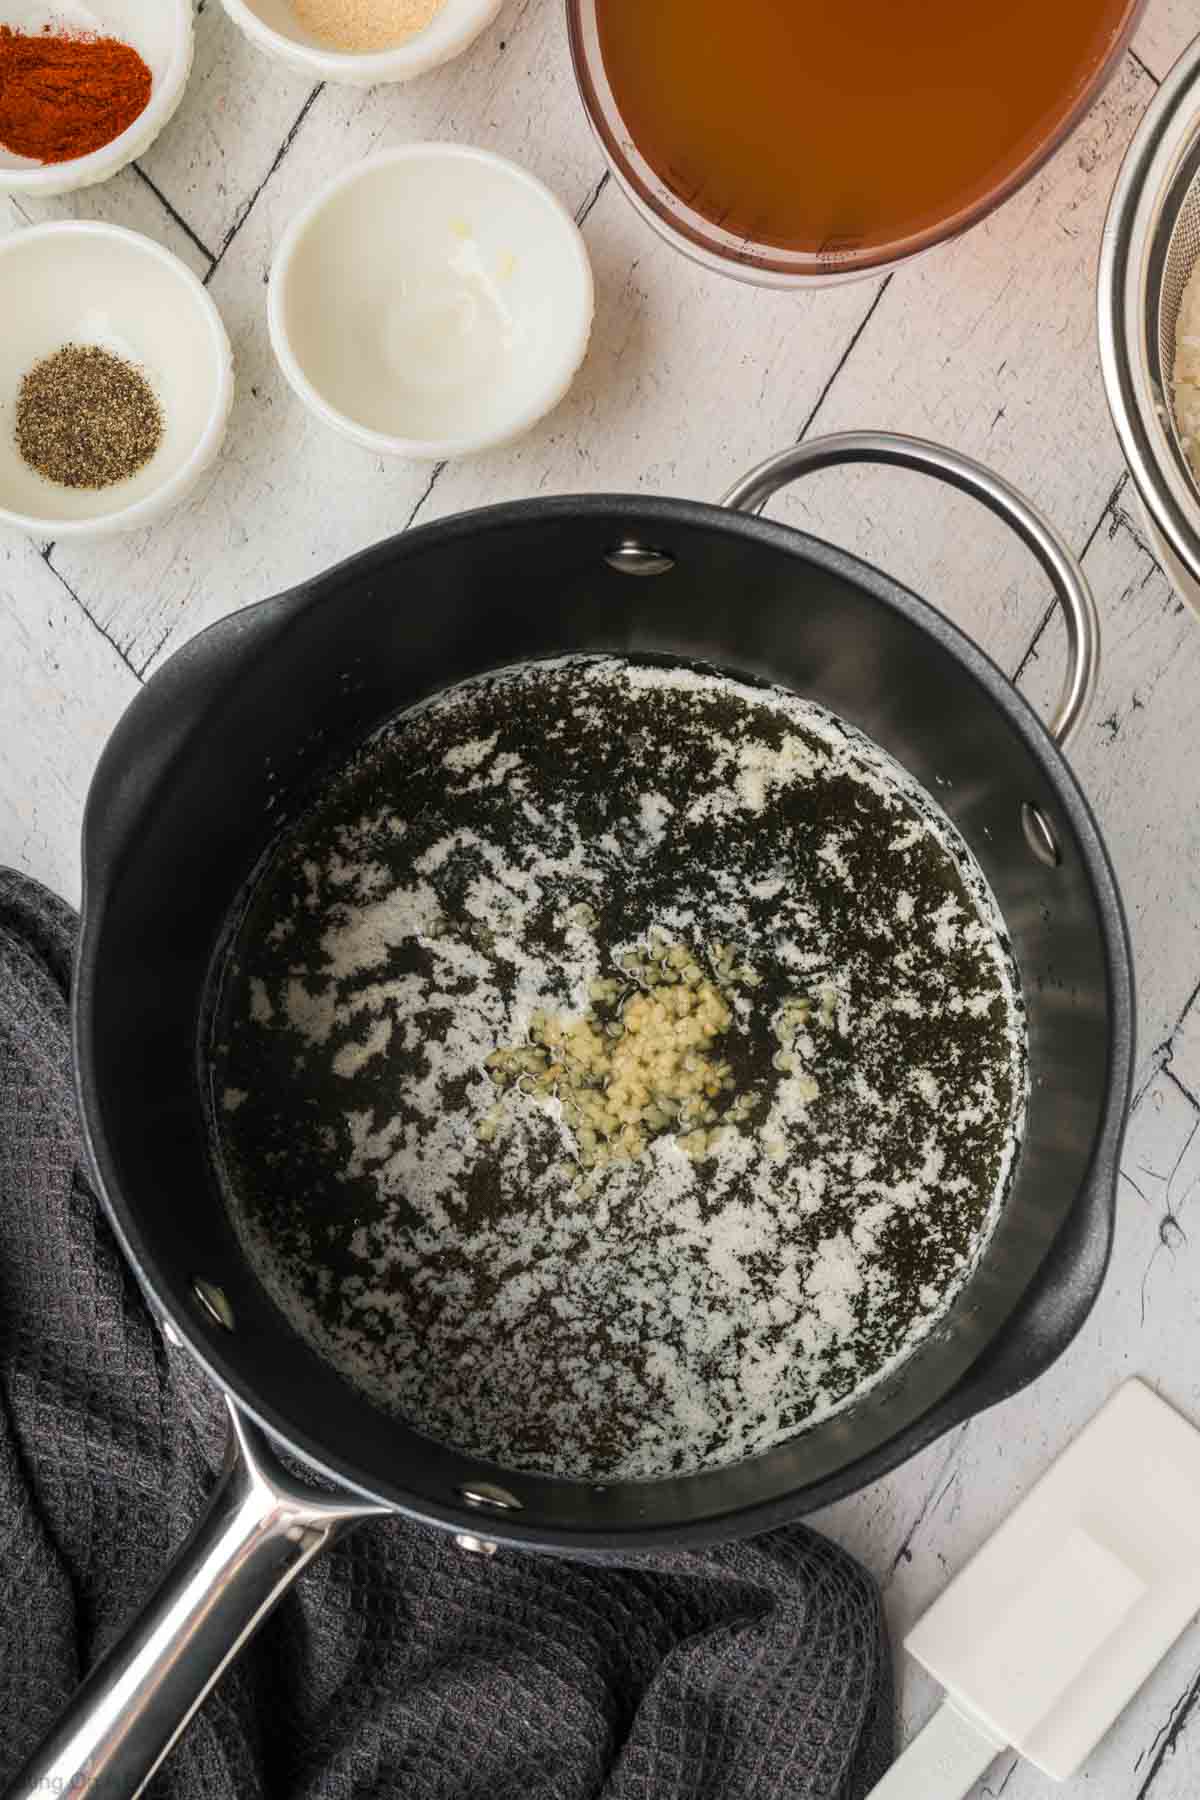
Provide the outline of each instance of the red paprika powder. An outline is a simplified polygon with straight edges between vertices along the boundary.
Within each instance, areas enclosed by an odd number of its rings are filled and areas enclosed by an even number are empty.
[[[89,154],[112,141],[128,128],[149,103],[153,82],[151,72],[136,50],[117,39],[93,36],[22,32],[0,25],[0,144],[11,153],[48,163],[64,162]]]

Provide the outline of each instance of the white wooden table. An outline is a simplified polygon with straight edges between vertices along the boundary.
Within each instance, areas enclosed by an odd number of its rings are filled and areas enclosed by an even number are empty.
[[[1134,49],[1089,119],[1039,178],[979,230],[895,275],[800,298],[747,288],[696,270],[642,226],[605,172],[573,89],[560,0],[508,0],[500,23],[460,62],[406,89],[318,89],[248,47],[214,0],[199,0],[197,69],[180,115],[143,161],[100,190],[34,206],[0,198],[0,234],[50,216],[102,217],[141,230],[172,248],[208,282],[234,339],[239,387],[226,454],[190,506],[150,534],[97,547],[39,544],[0,534],[0,863],[17,864],[77,900],[79,820],[90,773],[107,734],[140,683],[196,629],[419,520],[521,495],[600,488],[716,498],[743,468],[800,436],[853,426],[894,428],[942,439],[993,464],[1048,511],[1083,558],[1099,599],[1107,643],[1099,704],[1073,755],[1118,864],[1136,941],[1140,987],[1139,1091],[1126,1153],[1114,1268],[1094,1316],[1071,1351],[1031,1390],[963,1427],[896,1474],[818,1519],[880,1576],[897,1638],[1123,1376],[1139,1373],[1200,1422],[1200,765],[1194,719],[1200,684],[1200,622],[1180,604],[1144,543],[1103,397],[1094,346],[1093,287],[1102,218],[1122,152],[1157,83],[1200,24],[1200,0],[1153,0]],[[569,401],[521,445],[471,463],[436,468],[381,462],[319,428],[287,391],[267,345],[263,285],[274,245],[296,208],[335,170],[379,147],[416,138],[461,138],[503,151],[537,172],[577,211],[595,264],[599,310],[593,349]],[[1062,634],[1039,576],[970,503],[893,472],[826,474],[778,511],[884,565],[952,612],[1044,707],[1061,677]],[[1060,1792],[1102,1800],[1193,1800],[1200,1791],[1200,1623],[1190,1629],[1077,1781],[1061,1791],[1009,1756],[977,1794],[1019,1800]],[[903,1664],[899,1676],[906,1733],[932,1710],[931,1686]]]

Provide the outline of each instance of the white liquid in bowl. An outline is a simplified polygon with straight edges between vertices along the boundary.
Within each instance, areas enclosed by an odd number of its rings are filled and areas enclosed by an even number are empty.
[[[398,282],[391,304],[386,306],[379,319],[380,352],[398,386],[408,386],[415,395],[444,396],[496,380],[515,345],[515,322],[503,291],[502,273],[490,271],[476,241],[468,235],[447,261],[411,271]]]
[[[534,422],[564,394],[585,351],[592,315],[592,280],[578,230],[551,194],[520,170],[484,153],[447,146],[413,146],[360,167],[319,199],[282,248],[272,277],[271,326],[285,371],[306,402],[324,417],[372,448],[419,454],[449,454],[505,440]]]

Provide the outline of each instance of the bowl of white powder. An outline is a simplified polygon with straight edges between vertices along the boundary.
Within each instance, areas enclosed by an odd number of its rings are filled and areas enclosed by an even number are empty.
[[[320,81],[364,86],[409,80],[461,54],[496,17],[502,0],[223,0],[228,14],[256,45]]]

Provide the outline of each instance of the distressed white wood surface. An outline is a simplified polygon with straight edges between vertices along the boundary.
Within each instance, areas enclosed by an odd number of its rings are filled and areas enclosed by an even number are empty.
[[[1156,79],[1161,80],[1197,32],[1198,20],[1195,0],[1152,0],[1134,40],[1134,54]]]
[[[1107,654],[1099,702],[1074,757],[1108,838],[1129,906],[1139,962],[1140,1067],[1111,1280],[1081,1339],[1040,1383],[818,1520],[879,1574],[898,1636],[1122,1377],[1138,1372],[1200,1423],[1200,807],[1193,717],[1200,684],[1200,623],[1180,606],[1142,540],[1097,373],[1092,327],[1095,260],[1108,194],[1124,148],[1157,83],[1200,26],[1199,0],[1153,0],[1120,74],[1085,124],[1036,181],[980,229],[892,277],[799,298],[748,289],[692,268],[639,223],[605,174],[572,88],[559,0],[508,0],[499,24],[462,61],[404,90],[319,90],[249,48],[213,0],[199,0],[197,69],[183,110],[141,164],[98,191],[38,205],[0,201],[0,235],[43,217],[99,216],[135,227],[169,245],[209,282],[235,341],[239,386],[227,453],[192,504],[150,534],[104,546],[46,546],[0,537],[0,861],[24,867],[76,899],[78,827],[89,775],[107,732],[148,671],[207,621],[291,584],[412,521],[531,492],[613,489],[718,497],[739,470],[796,437],[854,426],[884,426],[941,438],[994,464],[1049,511],[1084,558],[1103,612]],[[283,385],[267,346],[262,288],[275,243],[297,206],[334,170],[382,145],[425,137],[471,140],[507,152],[543,176],[581,217],[598,278],[594,346],[569,401],[519,446],[452,468],[382,463],[316,427]],[[953,613],[1044,708],[1061,675],[1062,635],[1041,580],[993,521],[908,476],[873,471],[833,473],[779,501],[778,514],[884,564]],[[1200,1625],[1180,1643],[1077,1781],[1059,1790],[1007,1757],[976,1794],[1030,1800],[1057,1793],[1100,1800],[1180,1800],[1200,1794]],[[900,1660],[904,1728],[919,1725],[936,1697]]]

